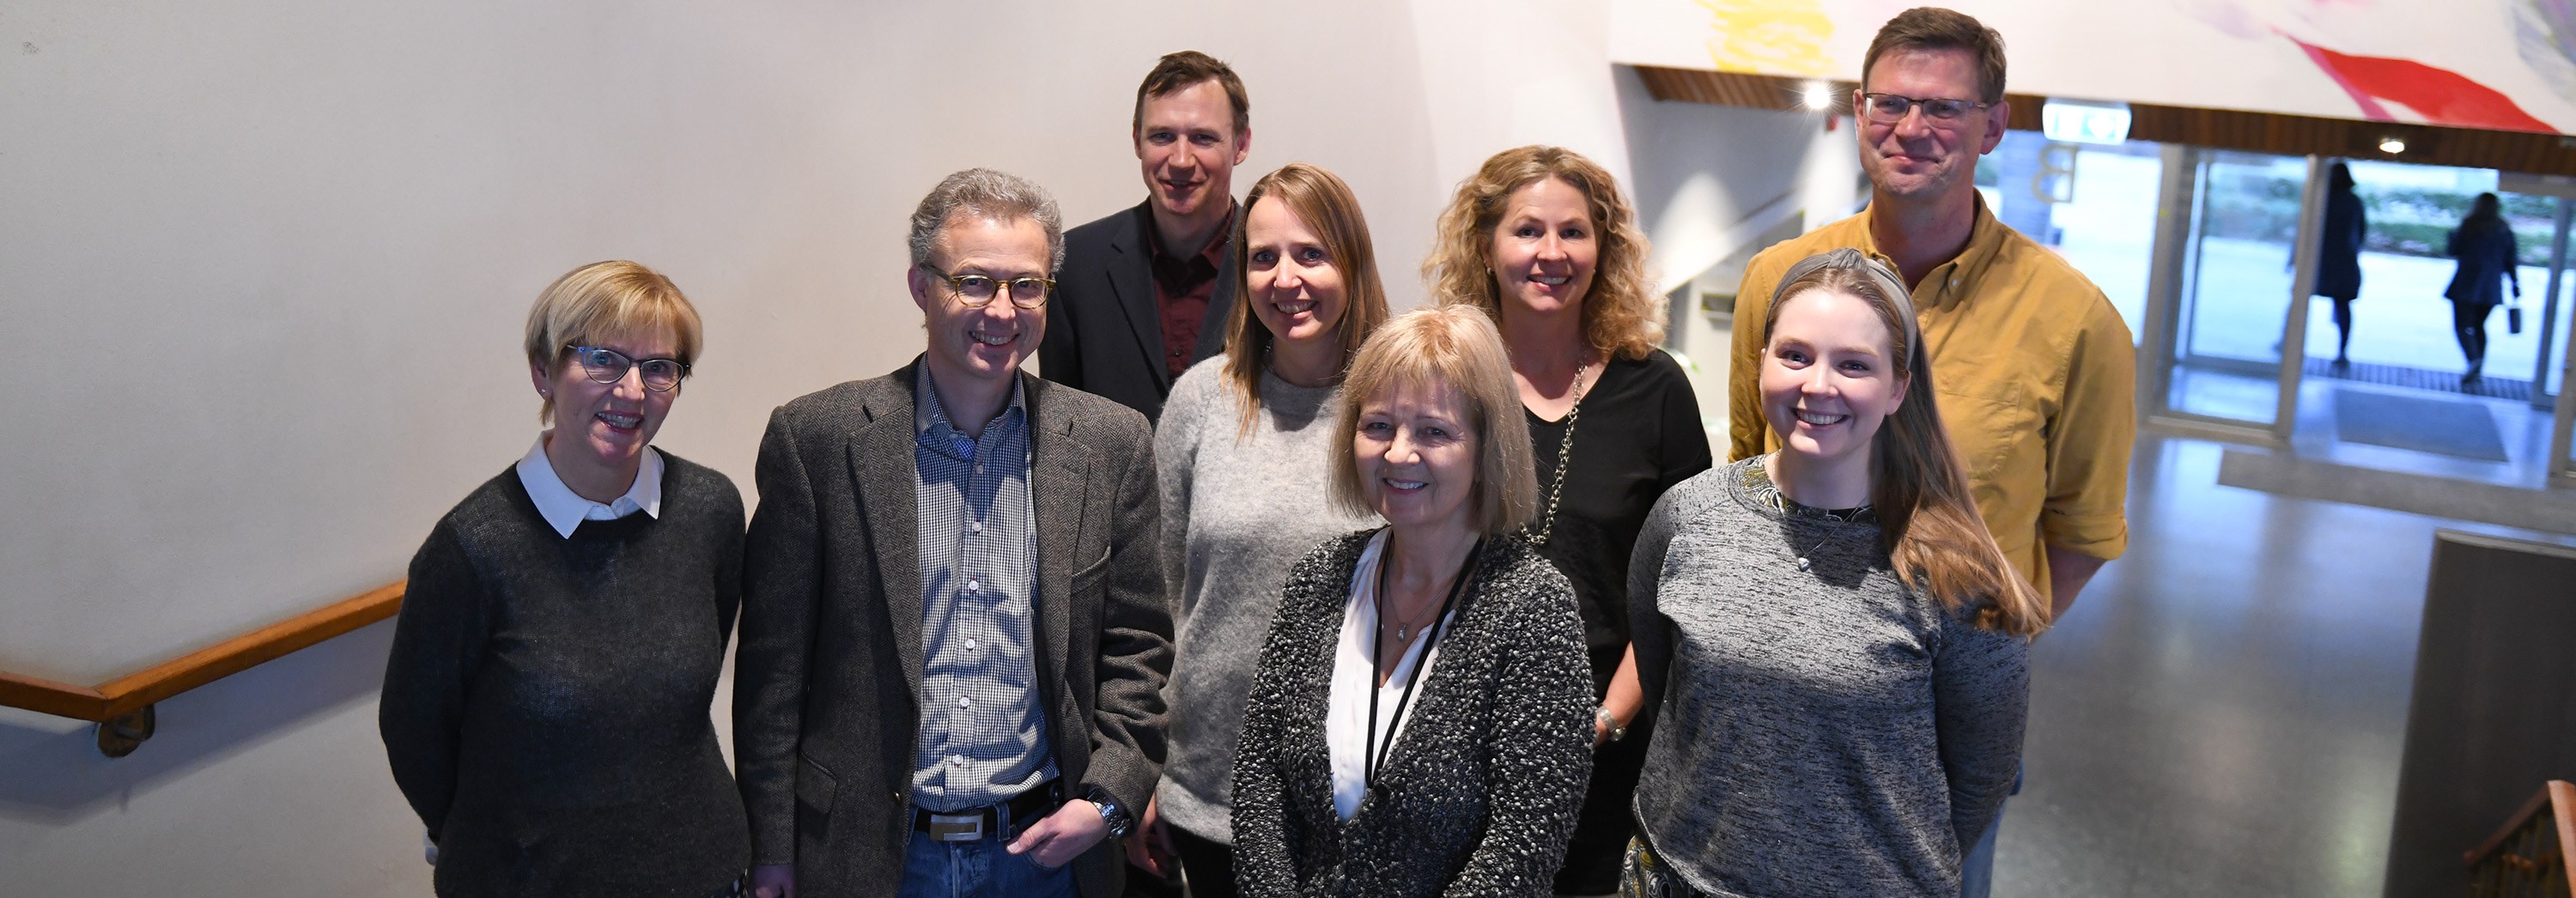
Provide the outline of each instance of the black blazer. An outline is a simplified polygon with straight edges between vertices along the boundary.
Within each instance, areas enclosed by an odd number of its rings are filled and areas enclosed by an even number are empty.
[[[2358,259],[2364,245],[2368,228],[2365,208],[2357,194],[2349,191],[2329,192],[2323,223],[2314,295],[2347,300],[2357,298],[2363,280]]]
[[[791,401],[772,414],[755,469],[760,498],[746,541],[735,707],[737,773],[750,819],[755,864],[796,863],[800,896],[885,896],[899,880],[914,817],[909,802],[924,655],[917,547],[914,399],[920,360],[888,376],[838,385]],[[1125,807],[1140,813],[1158,777],[1164,750],[1165,710],[1161,692],[1171,661],[1171,619],[1156,558],[1159,501],[1148,428],[1140,416],[1109,401],[1030,378],[1024,382],[1033,460],[1031,490],[1038,535],[1036,657],[1051,749],[1069,796],[1100,786]],[[1082,896],[1106,898],[1121,889],[1123,858],[1110,838],[1074,862]]]
[[[2448,238],[2447,252],[2458,260],[2454,276],[2445,291],[2445,297],[2459,303],[2491,306],[2503,303],[2505,296],[2504,285],[2509,281],[2514,284],[2514,296],[2520,296],[2517,265],[2518,239],[2509,228],[2499,223],[2493,227],[2473,229],[2465,225],[2453,231]]]
[[[1334,660],[1354,572],[1372,531],[1329,539],[1291,569],[1258,668],[1237,749],[1232,819],[1239,893],[1260,898],[1404,898],[1408,896],[1548,896],[1576,822],[1592,766],[1593,704],[1582,629],[1569,581],[1516,537],[1489,540],[1478,575],[1420,691],[1374,789],[1346,824],[1335,811],[1325,724]]]
[[[1151,267],[1151,199],[1144,203],[1077,227],[1065,233],[1065,258],[1049,308],[1044,336],[1037,352],[1042,378],[1111,399],[1157,420],[1173,379],[1166,364],[1160,314]],[[1231,251],[1225,253],[1190,363],[1195,364],[1222,351],[1235,296],[1236,274]]]

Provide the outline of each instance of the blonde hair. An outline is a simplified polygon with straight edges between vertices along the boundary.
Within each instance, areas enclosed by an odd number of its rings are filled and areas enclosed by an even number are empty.
[[[1341,368],[1346,371],[1361,345],[1389,316],[1385,290],[1376,265],[1370,234],[1356,198],[1344,181],[1325,169],[1305,163],[1293,163],[1262,177],[1249,191],[1242,205],[1247,212],[1264,199],[1277,201],[1320,237],[1325,253],[1344,282],[1344,307],[1333,334],[1342,350]],[[1259,383],[1265,359],[1276,337],[1250,310],[1248,239],[1243,226],[1235,227],[1231,250],[1236,278],[1233,306],[1226,327],[1224,378],[1235,395],[1240,413],[1237,441],[1249,434],[1260,411]]]
[[[1536,515],[1537,493],[1530,439],[1507,357],[1497,329],[1487,315],[1462,305],[1421,307],[1392,318],[1367,340],[1350,367],[1340,398],[1331,451],[1330,492],[1334,505],[1353,514],[1373,515],[1353,445],[1364,405],[1408,386],[1418,389],[1449,388],[1464,403],[1466,418],[1476,441],[1476,480],[1470,499],[1476,528],[1488,537],[1516,531]]]
[[[1644,263],[1651,247],[1635,220],[1635,214],[1608,171],[1582,155],[1559,147],[1532,145],[1504,151],[1488,159],[1474,175],[1461,182],[1449,206],[1440,214],[1433,252],[1423,264],[1423,274],[1435,303],[1473,304],[1499,319],[1502,310],[1492,266],[1492,237],[1511,194],[1547,178],[1561,181],[1583,194],[1600,244],[1594,275],[1581,306],[1584,338],[1594,352],[1640,359],[1664,340],[1666,305],[1652,289]]]
[[[702,344],[702,322],[695,308],[668,278],[639,263],[612,259],[584,265],[559,277],[541,293],[527,316],[524,350],[529,362],[553,376],[572,345],[594,345],[609,338],[669,335],[676,344],[676,358],[684,365],[693,365]],[[549,396],[541,402],[540,421],[552,421],[553,399]]]
[[[2018,636],[2033,636],[2050,626],[2050,607],[2014,568],[1993,539],[1976,508],[1965,469],[1938,413],[1928,355],[1919,334],[1911,300],[1896,272],[1859,251],[1847,248],[1811,256],[1791,266],[1775,293],[1763,323],[1763,343],[1768,346],[1783,304],[1800,296],[1819,291],[1849,295],[1870,305],[1890,335],[1890,372],[1905,384],[1903,401],[1873,436],[1871,503],[1892,568],[1909,583],[1952,610],[1974,608],[1974,625]]]

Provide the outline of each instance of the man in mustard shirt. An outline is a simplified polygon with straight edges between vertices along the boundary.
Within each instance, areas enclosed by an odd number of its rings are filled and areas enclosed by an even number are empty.
[[[1853,99],[1860,158],[1873,187],[1870,204],[1859,214],[1769,248],[1752,259],[1736,302],[1730,389],[1732,458],[1741,459],[1778,448],[1761,412],[1758,388],[1764,322],[1773,292],[1789,266],[1815,253],[1851,246],[1888,261],[1911,285],[1942,416],[1968,470],[1981,516],[2005,553],[2062,615],[2100,566],[2125,550],[2127,473],[2134,434],[2134,347],[2130,333],[2101,291],[2056,254],[1994,218],[1972,182],[1978,157],[1996,148],[2008,127],[2002,38],[1969,16],[1945,9],[1917,7],[1883,25],[1865,54],[1862,86]],[[1988,885],[1996,828],[1990,828],[1977,846],[1964,846],[1963,895],[1982,898]]]

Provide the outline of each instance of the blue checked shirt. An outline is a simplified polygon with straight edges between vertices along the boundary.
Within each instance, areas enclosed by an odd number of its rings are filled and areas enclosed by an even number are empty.
[[[916,376],[915,446],[919,576],[923,591],[923,678],[912,799],[919,807],[942,813],[998,803],[1057,776],[1038,690],[1034,652],[1036,532],[1030,489],[1031,455],[1023,388],[1015,377],[1010,403],[972,440],[950,422],[925,365]]]

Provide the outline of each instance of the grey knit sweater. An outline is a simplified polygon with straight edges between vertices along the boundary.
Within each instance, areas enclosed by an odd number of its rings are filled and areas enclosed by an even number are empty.
[[[1249,433],[1242,431],[1240,405],[1224,378],[1222,354],[1191,367],[1174,386],[1155,431],[1155,452],[1162,492],[1162,564],[1179,613],[1174,669],[1165,694],[1171,713],[1168,754],[1158,795],[1162,819],[1202,838],[1230,845],[1231,771],[1244,707],[1263,640],[1268,632],[1282,584],[1293,562],[1322,540],[1375,522],[1340,511],[1328,501],[1327,464],[1334,388],[1298,387],[1265,372],[1259,382],[1261,406]]]
[[[394,779],[439,846],[433,886],[439,896],[706,897],[733,883],[750,861],[749,826],[732,776],[720,752],[709,710],[739,602],[745,513],[739,492],[723,474],[665,453],[662,515],[585,521],[566,539],[545,522],[512,469],[484,483],[440,520],[413,560],[381,694],[379,725]]]
[[[1325,730],[1334,657],[1356,567],[1371,532],[1330,539],[1296,564],[1288,577],[1249,699],[1234,772],[1235,856],[1239,893],[1257,898],[1404,898],[1549,895],[1589,778],[1592,705],[1581,624],[1564,575],[1514,537],[1488,541],[1474,588],[1469,590],[1377,782],[1348,822],[1336,814]]]
[[[1658,716],[1635,806],[1642,832],[1659,857],[1692,888],[1719,896],[1957,895],[1961,853],[1999,809],[2018,767],[2028,683],[2025,640],[1975,626],[1907,587],[1891,570],[1874,523],[1836,523],[1803,508],[1784,514],[1756,495],[1762,457],[1708,471],[1669,490],[1648,518],[1631,566],[1631,603],[1641,681]],[[1813,560],[1811,573],[1797,569],[1801,556]]]

